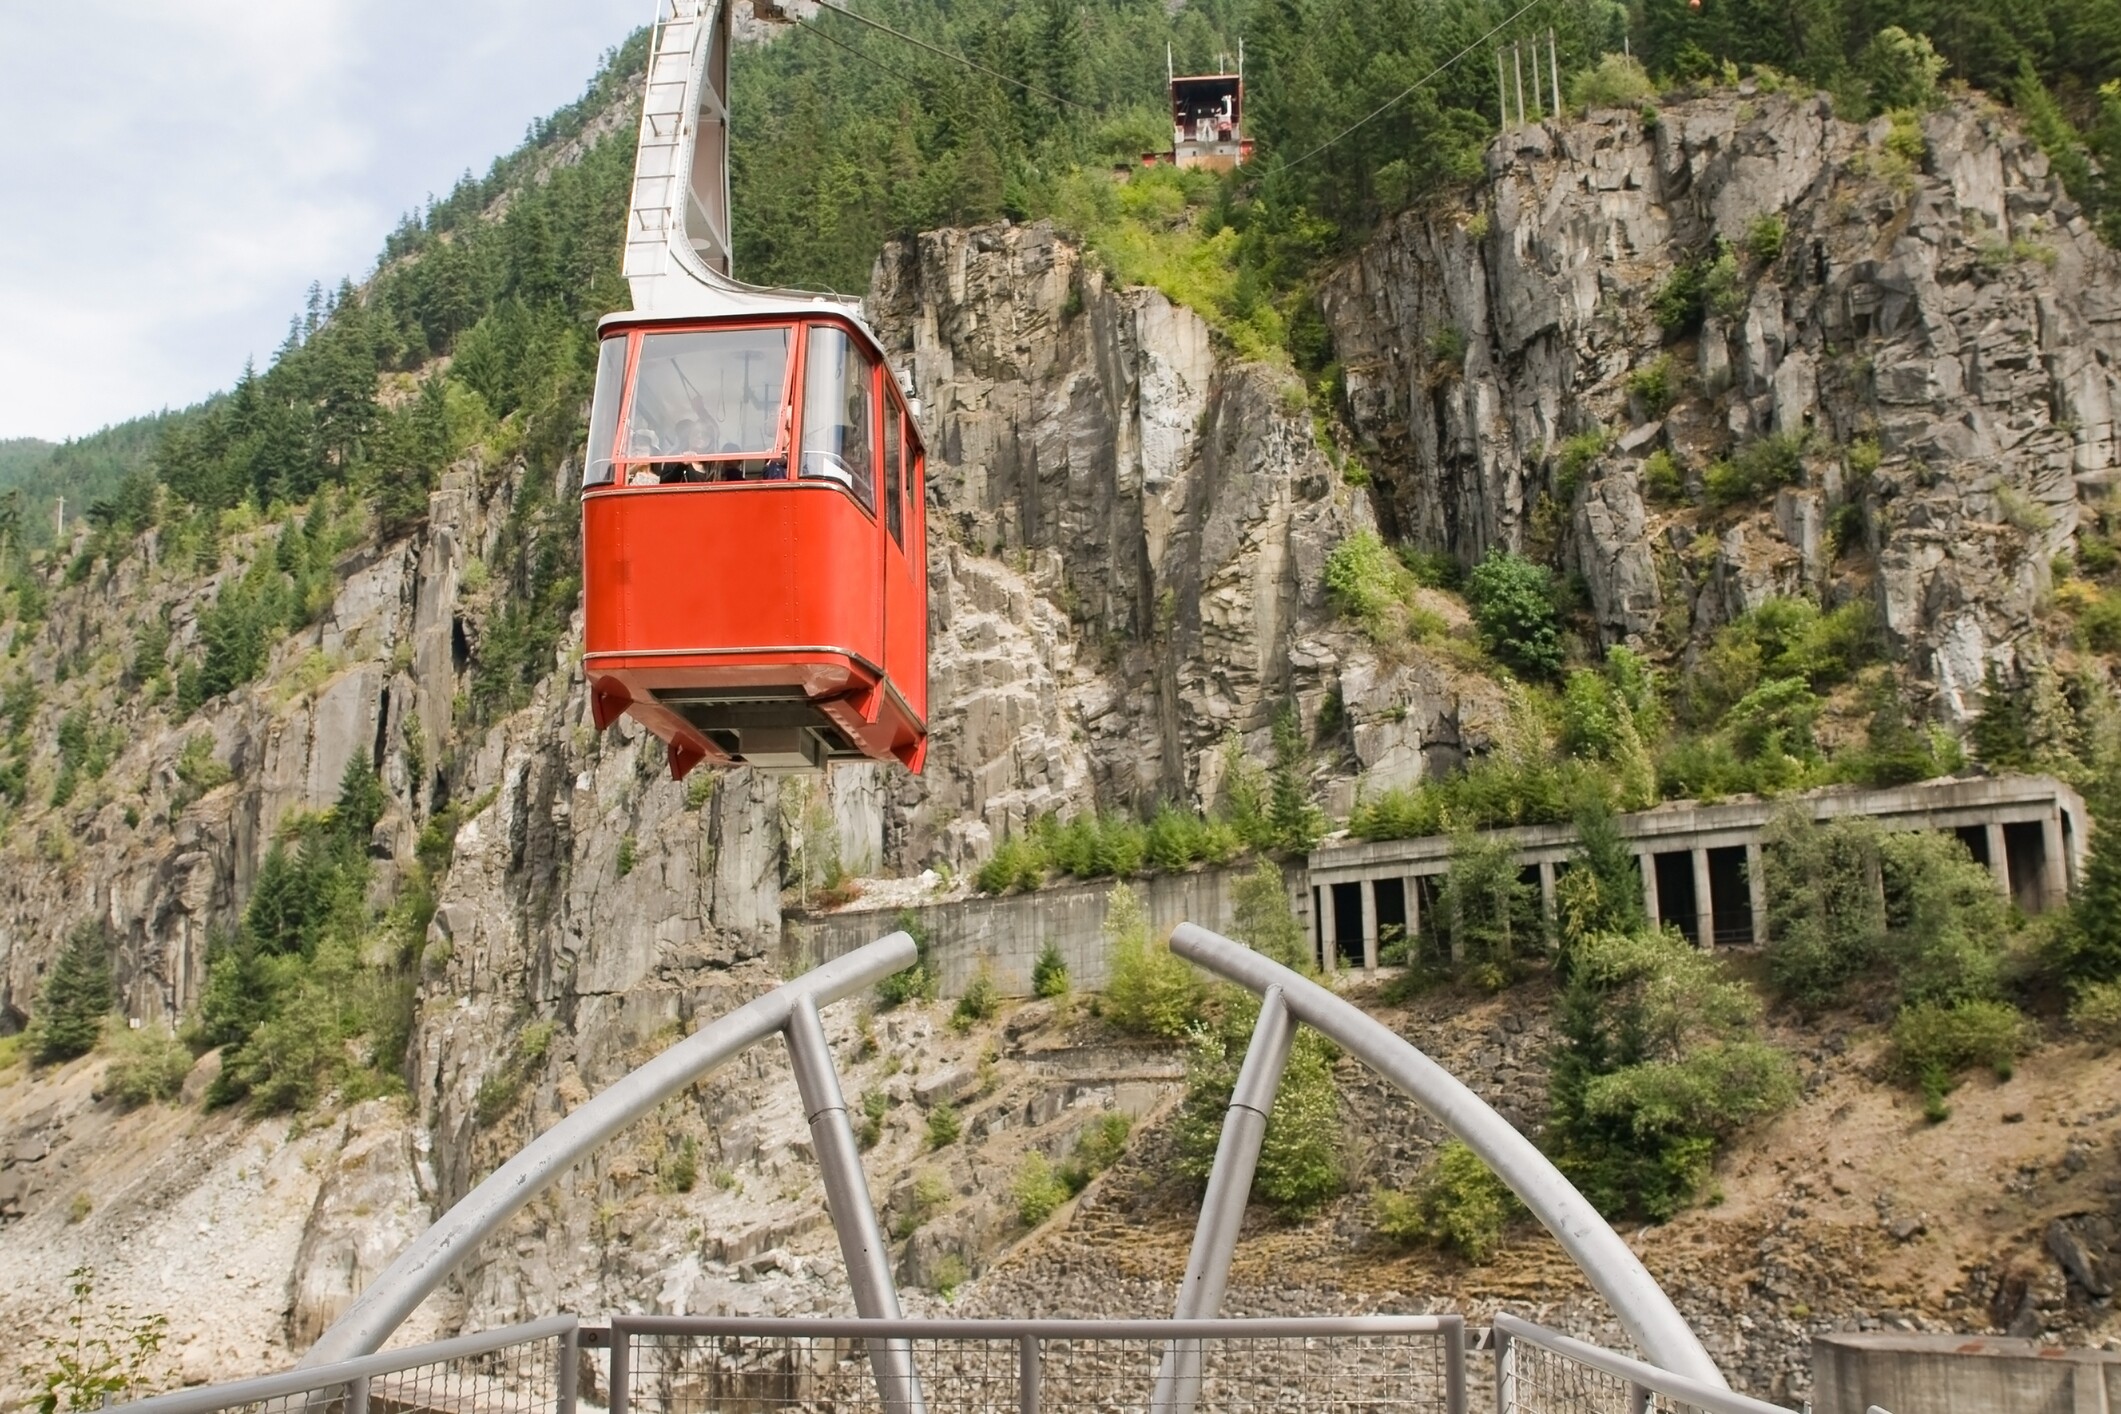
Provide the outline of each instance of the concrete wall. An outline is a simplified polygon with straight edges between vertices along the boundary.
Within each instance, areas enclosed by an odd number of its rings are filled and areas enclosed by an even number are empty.
[[[1069,967],[1072,986],[1095,989],[1105,978],[1104,920],[1113,880],[1052,886],[1029,894],[964,899],[912,909],[929,935],[931,960],[939,967],[941,995],[960,995],[984,960],[1004,996],[1029,996],[1035,959],[1049,943],[1058,949]],[[1257,865],[1251,864],[1133,880],[1158,937],[1166,936],[1181,921],[1191,921],[1222,932],[1233,927],[1232,898],[1235,882]],[[813,965],[838,957],[898,928],[897,908],[851,909],[811,919],[789,919],[784,929],[784,944],[797,960]]]
[[[2104,1414],[2121,1410],[2121,1354],[2094,1350],[2066,1351],[2020,1339],[1891,1333],[1867,1333],[1818,1337],[1813,1344],[1813,1408],[1816,1414],[1864,1414],[1873,1405],[1897,1414]]]

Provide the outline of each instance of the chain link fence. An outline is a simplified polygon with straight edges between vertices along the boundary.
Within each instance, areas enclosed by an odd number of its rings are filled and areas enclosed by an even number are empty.
[[[484,1333],[307,1369],[158,1396],[126,1405],[127,1414],[574,1414],[577,1379],[578,1320],[561,1316]]]
[[[1493,1326],[1496,1414],[1789,1414],[1779,1406],[1675,1375],[1649,1364],[1500,1313]]]

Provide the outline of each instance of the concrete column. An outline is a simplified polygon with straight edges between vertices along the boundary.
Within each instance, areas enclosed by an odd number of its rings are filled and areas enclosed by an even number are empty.
[[[2001,823],[1990,822],[1985,827],[1985,837],[1989,868],[1999,889],[2007,899],[2011,896],[2011,889],[2005,833]]]
[[[1705,848],[1697,847],[1690,851],[1696,899],[1697,929],[1697,945],[1705,949],[1714,946],[1715,934],[1713,897],[1708,852]]]
[[[1379,937],[1375,892],[1375,881],[1366,879],[1360,882],[1360,899],[1363,955],[1363,966],[1367,975],[1374,977],[1378,965]]]
[[[1327,883],[1318,886],[1320,918],[1320,964],[1323,972],[1330,976],[1337,968],[1338,934],[1333,884]]]
[[[1656,876],[1655,858],[1653,854],[1646,852],[1637,856],[1642,874],[1644,904],[1649,926],[1654,929],[1662,925]]]
[[[2040,908],[2044,912],[2062,907],[2068,898],[2068,876],[2064,842],[2059,812],[2053,810],[2041,820],[2043,857],[2042,862],[2041,887],[2042,893]]]
[[[1407,876],[1402,883],[1405,902],[1405,923],[1410,962],[1416,955],[1414,951],[1421,927],[1420,876]]]
[[[1556,888],[1556,868],[1551,859],[1538,863],[1539,878],[1543,915],[1550,927],[1555,923],[1557,915]]]
[[[1746,868],[1752,924],[1752,939],[1754,943],[1764,945],[1769,941],[1768,926],[1768,905],[1762,845],[1757,841],[1749,841],[1746,846]]]

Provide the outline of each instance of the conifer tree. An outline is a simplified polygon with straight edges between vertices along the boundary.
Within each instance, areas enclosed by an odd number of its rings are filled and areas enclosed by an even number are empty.
[[[1992,661],[1987,668],[1979,701],[1979,713],[1971,727],[1971,738],[1977,758],[1991,770],[2010,771],[2028,769],[2032,764],[2029,717],[2026,704],[2014,685],[2005,679],[1999,665]]]
[[[39,992],[37,1010],[32,1022],[32,1050],[38,1062],[49,1063],[73,1059],[95,1048],[104,1018],[116,1003],[111,967],[111,941],[102,926],[92,921],[76,926],[51,967]]]

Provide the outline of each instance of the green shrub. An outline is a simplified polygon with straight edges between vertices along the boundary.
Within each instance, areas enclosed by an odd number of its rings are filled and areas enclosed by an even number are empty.
[[[1667,450],[1660,448],[1653,451],[1644,461],[1641,474],[1646,495],[1652,502],[1669,503],[1681,500],[1685,493],[1684,480],[1680,467]]]
[[[1043,947],[1034,964],[1032,980],[1033,995],[1041,1000],[1066,996],[1070,989],[1069,970],[1057,946],[1049,942]]]
[[[1308,970],[1311,964],[1310,949],[1303,927],[1291,910],[1286,883],[1277,865],[1263,859],[1233,885],[1233,935],[1263,956],[1300,971]]]
[[[1880,830],[1869,820],[1851,819],[1820,824],[1800,807],[1779,811],[1762,842],[1770,938],[1767,960],[1772,985],[1780,995],[1810,1012],[1846,1002],[1849,983],[1874,968],[1882,954],[1886,922],[1880,881]]]
[[[974,977],[956,1002],[951,1017],[952,1029],[962,1032],[970,1030],[974,1026],[991,1018],[1000,1006],[1000,994],[986,961],[982,959]]]
[[[1196,971],[1155,938],[1138,895],[1127,885],[1119,885],[1109,895],[1104,930],[1109,952],[1103,1014],[1122,1030],[1168,1039],[1180,1039],[1197,1016],[1205,989]]]
[[[1678,398],[1682,375],[1675,359],[1668,353],[1661,353],[1653,360],[1631,371],[1625,381],[1626,390],[1641,404],[1646,416],[1652,419],[1662,418]]]
[[[1252,1193],[1284,1216],[1303,1217],[1314,1213],[1341,1190],[1344,1181],[1339,1093],[1332,1075],[1334,1053],[1324,1038],[1307,1028],[1298,1028],[1263,1138]],[[1257,1000],[1248,994],[1227,996],[1217,1019],[1193,1029],[1188,1055],[1187,1092],[1174,1128],[1179,1170],[1198,1182],[1210,1173],[1241,1060],[1257,1017]]]
[[[180,781],[194,797],[207,793],[234,778],[231,769],[213,757],[213,737],[201,731],[188,738],[175,763],[176,773]]]
[[[940,1103],[930,1110],[925,1131],[929,1149],[941,1149],[958,1141],[962,1131],[962,1121],[955,1107],[948,1103]]]
[[[897,914],[895,930],[905,932],[915,940],[917,960],[910,966],[884,979],[877,987],[878,1005],[887,1009],[913,1002],[934,1000],[938,983],[930,958],[928,932],[917,913],[906,908]]]
[[[1450,862],[1437,905],[1422,922],[1432,941],[1426,952],[1437,959],[1451,958],[1451,969],[1483,990],[1498,990],[1514,981],[1525,960],[1543,949],[1544,929],[1537,889],[1522,880],[1514,845],[1503,837],[1485,837],[1462,831],[1453,837]]]
[[[2068,1014],[2072,1026],[2091,1039],[2107,1044],[2121,1041],[2121,982],[2094,982],[2081,987],[2072,998]]]
[[[1652,295],[1650,302],[1652,314],[1668,338],[1682,336],[1699,326],[1703,312],[1702,278],[1704,266],[1699,262],[1687,262],[1676,267]]]
[[[1745,312],[1749,294],[1735,251],[1728,243],[1718,239],[1716,253],[1701,271],[1700,286],[1702,305],[1706,312],[1728,321],[1740,318]]]
[[[1531,678],[1550,678],[1557,674],[1562,664],[1561,632],[1551,573],[1543,566],[1498,548],[1492,549],[1468,579],[1468,596],[1487,651],[1509,667]]]
[[[1346,538],[1329,554],[1322,579],[1336,608],[1359,624],[1366,636],[1379,645],[1428,641],[1442,636],[1446,629],[1441,617],[1415,603],[1415,591],[1422,586],[1421,576],[1387,547],[1373,530],[1359,529]]]
[[[1091,1180],[1114,1164],[1123,1156],[1132,1125],[1126,1114],[1115,1110],[1103,1113],[1080,1134],[1067,1162],[1061,1168],[1060,1177],[1071,1195],[1082,1190]]]
[[[168,1027],[148,1026],[121,1032],[113,1045],[113,1058],[106,1081],[107,1088],[126,1106],[135,1107],[176,1098],[193,1063],[192,1055]]]
[[[1584,109],[1637,107],[1656,97],[1656,89],[1642,63],[1626,53],[1606,53],[1593,68],[1573,76],[1567,97],[1572,107]]]
[[[1574,936],[1560,959],[1567,981],[1558,1006],[1562,1044],[1554,1056],[1549,1135],[1559,1163],[1591,1201],[1607,1214],[1635,1213],[1661,1220],[1693,1200],[1705,1181],[1718,1147],[1740,1128],[1785,1108],[1798,1094],[1794,1069],[1784,1055],[1757,1036],[1758,1004],[1748,986],[1726,979],[1718,962],[1669,931]]]
[[[661,1192],[679,1194],[692,1192],[697,1183],[699,1174],[697,1142],[692,1135],[684,1135],[674,1147],[666,1149],[656,1164],[657,1186]]]
[[[2012,931],[2009,903],[1996,888],[1988,868],[1976,862],[1958,837],[1925,831],[1887,833],[1880,843],[1890,944],[1903,1004],[1951,1004],[1992,998],[2000,989],[2006,942]]]
[[[1564,440],[1558,451],[1557,462],[1559,476],[1557,495],[1564,502],[1570,501],[1587,472],[1606,452],[1614,441],[1613,433],[1608,428],[1598,427]]]
[[[74,927],[45,975],[30,1024],[32,1059],[41,1064],[61,1062],[89,1053],[100,1039],[104,1021],[118,1002],[110,968],[114,942],[102,924],[90,920]]]
[[[1801,484],[1804,478],[1803,457],[1808,442],[1802,434],[1772,434],[1743,445],[1730,459],[1713,464],[1704,475],[1704,491],[1709,504],[1718,507],[1757,500],[1779,487]]]
[[[637,862],[637,842],[633,834],[629,833],[622,836],[618,844],[616,855],[616,870],[618,877],[624,878],[631,873]]]
[[[1043,852],[1030,840],[1018,836],[1005,839],[975,873],[975,886],[979,891],[992,894],[1005,892],[1012,888],[1036,889],[1044,883],[1046,868]]]
[[[2029,1048],[2032,1040],[2030,1024],[2015,1008],[2004,1002],[1989,1000],[1966,1000],[1953,1003],[1923,1002],[1902,1010],[1892,1029],[1893,1066],[1898,1077],[1935,1095],[1950,1091],[1960,1073],[1975,1067],[1989,1068],[2006,1078],[2016,1057]]]
[[[1745,248],[1752,259],[1762,267],[1772,266],[1780,257],[1786,241],[1786,223],[1780,215],[1768,214],[1756,218],[1748,224],[1745,234]]]
[[[1912,34],[1893,24],[1879,30],[1856,58],[1856,73],[1865,82],[1871,102],[1880,110],[1931,108],[1941,100],[1939,82],[1948,67],[1948,60],[1937,54],[1928,37],[1919,33]]]
[[[881,1139],[883,1122],[891,1107],[890,1095],[881,1088],[872,1087],[863,1092],[860,1101],[861,1123],[857,1131],[858,1144],[864,1149],[872,1148]]]
[[[931,1282],[937,1294],[947,1300],[969,1277],[964,1258],[956,1252],[946,1252],[935,1261],[930,1273]]]
[[[1778,756],[1808,759],[1817,754],[1812,729],[1824,705],[1802,677],[1778,677],[1763,682],[1731,707],[1723,726],[1739,759],[1749,761]]]
[[[1427,341],[1427,350],[1432,368],[1454,373],[1462,370],[1469,343],[1466,333],[1455,326],[1445,326],[1431,334]]]
[[[1043,1155],[1034,1152],[1025,1157],[1013,1180],[1012,1191],[1019,1221],[1027,1228],[1038,1226],[1071,1196],[1055,1169]]]
[[[1413,1194],[1378,1193],[1373,1216],[1380,1234],[1402,1245],[1429,1243],[1451,1250],[1476,1264],[1484,1262],[1499,1244],[1507,1221],[1520,1209],[1512,1193],[1470,1148],[1455,1139],[1444,1144],[1429,1166],[1418,1189]]]

